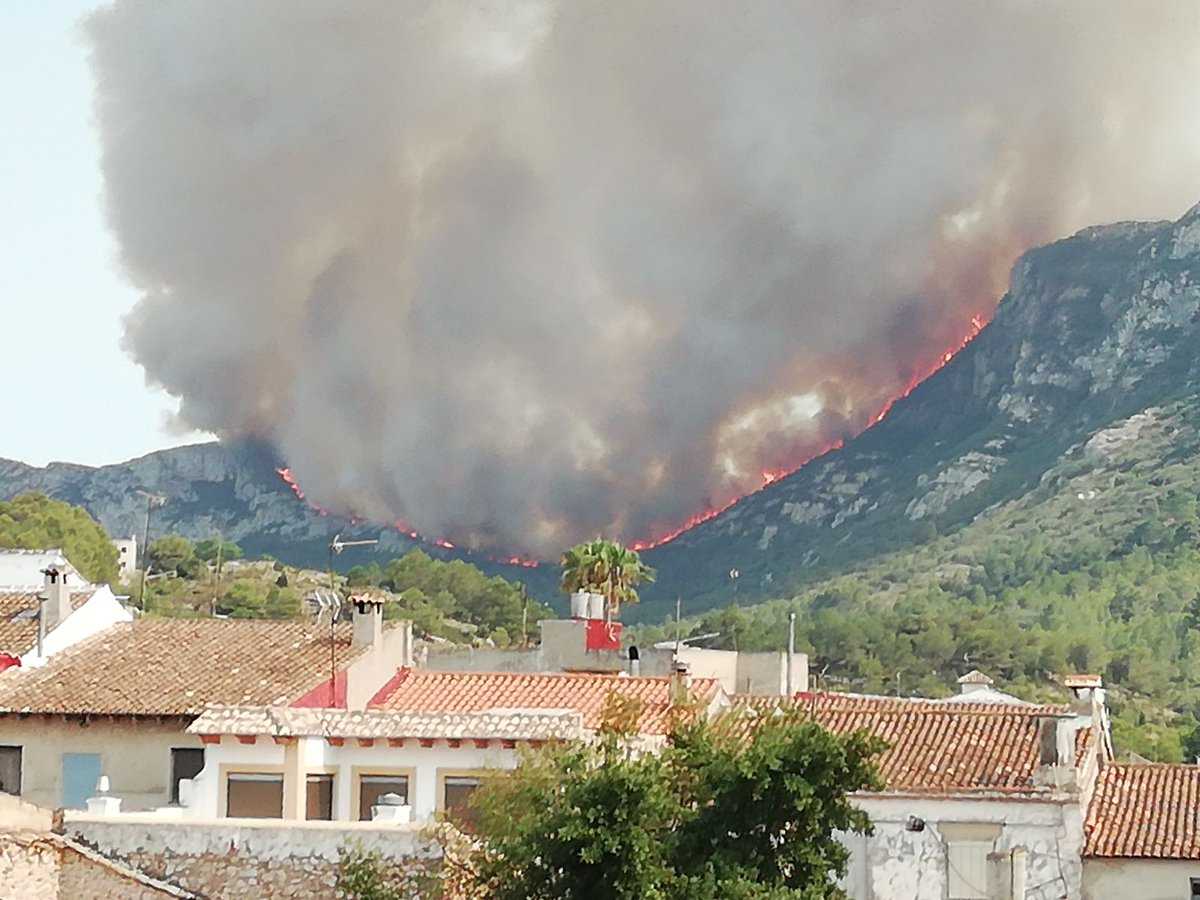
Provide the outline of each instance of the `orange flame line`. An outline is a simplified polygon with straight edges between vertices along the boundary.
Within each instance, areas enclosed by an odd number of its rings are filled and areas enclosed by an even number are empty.
[[[815,459],[843,446],[843,440],[837,439],[789,468],[762,471],[762,486],[747,494],[736,497],[721,506],[705,510],[691,516],[681,525],[657,537],[634,541],[628,546],[638,552],[660,547],[675,540],[688,531],[718,516],[749,496],[776,482],[793,474]],[[944,367],[979,335],[987,323],[982,313],[971,316],[969,330],[954,347],[941,354],[932,366],[920,370],[910,378],[901,392],[887,401],[877,413],[869,419],[864,431],[879,424],[891,411],[897,402],[907,397],[923,382]],[[402,520],[395,520],[393,527],[415,541],[450,550],[457,549],[455,544],[443,538],[425,538],[414,528]],[[323,517],[329,515],[328,511],[308,499],[289,468],[283,467],[275,470],[296,496]],[[540,561],[515,555],[504,558],[485,557],[488,561],[528,568],[538,568]],[[351,521],[359,521],[353,515]]]

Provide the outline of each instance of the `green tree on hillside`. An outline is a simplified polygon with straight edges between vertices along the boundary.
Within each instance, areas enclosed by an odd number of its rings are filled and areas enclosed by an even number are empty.
[[[212,539],[206,539],[197,542],[194,549],[196,557],[205,562],[214,563],[220,558],[223,563],[243,558],[243,549],[237,544],[231,541]]]
[[[174,572],[183,577],[195,577],[198,573],[196,563],[197,559],[194,544],[185,538],[172,534],[157,539],[150,544],[148,553],[149,571],[161,573]]]
[[[561,589],[568,594],[580,591],[605,595],[608,616],[618,615],[621,603],[638,603],[637,587],[642,583],[655,581],[655,571],[642,562],[638,553],[612,541],[597,539],[576,545],[563,554],[562,563]]]
[[[116,580],[118,555],[107,532],[82,508],[49,498],[41,493],[26,493],[6,502],[0,502],[0,547],[27,549],[61,548],[67,559],[89,580],[96,583],[108,583]]]

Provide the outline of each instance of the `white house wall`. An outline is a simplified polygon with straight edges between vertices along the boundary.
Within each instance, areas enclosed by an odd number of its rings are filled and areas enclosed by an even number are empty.
[[[1026,849],[1026,900],[1047,900],[1065,897],[1077,900],[1081,897],[1082,817],[1077,803],[997,799],[965,800],[912,797],[858,796],[854,803],[869,814],[875,828],[872,836],[849,835],[842,837],[852,856],[843,887],[853,900],[945,900],[948,891],[947,850],[941,827],[948,824],[986,823],[1001,826],[992,851],[996,858],[990,888],[997,899],[1009,897],[1007,857],[1018,847]],[[909,831],[906,826],[911,816],[925,821],[924,831]]]
[[[438,807],[437,796],[439,770],[470,771],[485,769],[512,769],[517,763],[520,751],[503,749],[496,740],[488,748],[477,748],[468,740],[455,749],[440,740],[432,747],[421,747],[416,740],[407,740],[404,747],[390,747],[384,739],[369,747],[360,746],[354,739],[347,739],[343,746],[334,746],[323,738],[302,738],[300,750],[306,772],[334,773],[334,815],[337,820],[355,821],[358,813],[352,806],[353,791],[352,773],[355,768],[412,769],[409,791],[414,821],[426,821],[433,817]],[[229,768],[282,767],[285,761],[285,748],[262,736],[252,746],[226,736],[220,743],[205,747],[205,768],[194,781],[193,798],[189,806],[189,815],[207,819],[216,818],[219,810],[220,772],[222,766]]]
[[[63,650],[116,624],[132,621],[132,613],[121,605],[108,585],[97,588],[90,598],[48,634],[43,642],[43,657],[38,657],[36,646],[21,657],[22,666],[43,666],[46,659]]]
[[[1141,900],[1177,900],[1191,897],[1191,878],[1200,879],[1200,861],[1140,859],[1086,859],[1084,863],[1083,886],[1083,900],[1124,900],[1129,897]]]

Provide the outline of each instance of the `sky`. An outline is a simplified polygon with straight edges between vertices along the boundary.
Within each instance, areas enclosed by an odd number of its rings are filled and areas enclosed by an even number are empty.
[[[143,371],[121,349],[122,318],[138,297],[119,271],[114,240],[106,224],[101,194],[100,149],[92,111],[92,77],[78,19],[98,3],[51,0],[44,3],[0,3],[0,53],[6,76],[0,80],[0,103],[9,130],[0,144],[0,336],[8,381],[0,403],[0,456],[40,465],[55,459],[90,464],[116,463],[166,446],[203,440],[204,434],[171,432],[168,421],[177,404],[163,392],[146,386]]]

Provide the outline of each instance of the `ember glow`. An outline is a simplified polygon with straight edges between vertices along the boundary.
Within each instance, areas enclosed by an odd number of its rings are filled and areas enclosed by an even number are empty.
[[[970,319],[968,331],[954,347],[943,352],[932,367],[922,370],[922,374],[913,376],[905,386],[903,392],[888,400],[879,412],[871,416],[869,428],[883,421],[898,401],[909,396],[920,383],[946,366],[981,333],[987,322],[984,314],[975,314]],[[655,537],[635,540],[628,546],[640,552],[663,546],[677,539],[689,530],[711,520],[740,502],[747,494],[743,494],[718,507],[706,509],[691,516],[681,524]],[[793,474],[809,462],[843,446],[843,441],[838,438],[789,468],[762,471],[762,489]],[[443,538],[425,538],[405,522],[398,520],[393,523],[393,527],[413,540],[449,550],[457,549],[455,544]],[[289,467],[275,470],[296,496],[322,515],[327,515],[327,511],[307,500],[303,491]],[[542,561],[517,555],[507,557],[485,556],[489,561],[528,568],[537,568]]]

